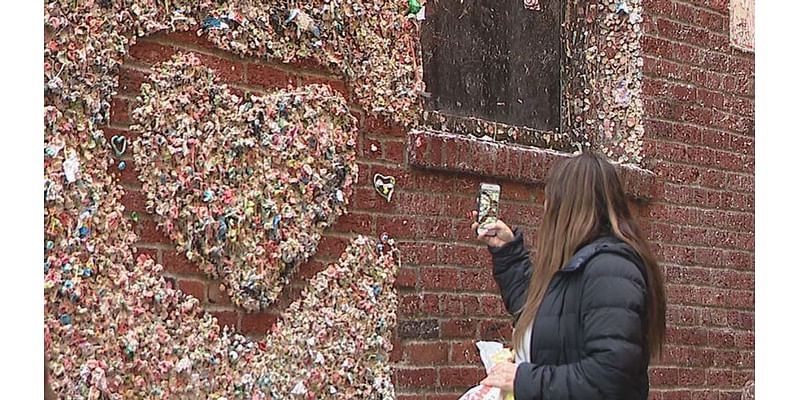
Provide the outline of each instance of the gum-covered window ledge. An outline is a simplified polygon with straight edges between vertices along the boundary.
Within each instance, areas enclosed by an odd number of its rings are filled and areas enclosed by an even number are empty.
[[[571,156],[571,154],[552,150],[476,138],[476,137],[426,130],[412,130],[407,137],[407,159],[410,166],[422,169],[462,173],[497,179],[516,181],[527,184],[543,184],[551,165],[556,161]],[[614,163],[623,182],[626,193],[631,199],[647,201],[659,198],[661,192],[654,173],[634,165]]]

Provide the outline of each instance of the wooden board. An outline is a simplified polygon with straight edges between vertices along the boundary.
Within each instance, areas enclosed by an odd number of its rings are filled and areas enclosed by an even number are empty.
[[[426,5],[426,20],[422,25],[423,64],[426,89],[432,95],[426,102],[426,109],[439,111],[446,115],[472,117],[545,131],[556,131],[560,125],[560,64],[561,60],[560,29],[562,14],[561,0],[550,0],[541,3],[542,11],[525,10],[522,0],[497,1],[493,0],[429,0]]]

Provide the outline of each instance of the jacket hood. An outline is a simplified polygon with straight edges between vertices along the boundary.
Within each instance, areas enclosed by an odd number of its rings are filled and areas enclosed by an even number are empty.
[[[580,248],[560,271],[565,272],[570,272],[582,269],[595,256],[602,253],[613,253],[628,259],[642,269],[644,264],[636,251],[629,245],[623,241],[613,236],[604,236],[597,239],[591,243]]]

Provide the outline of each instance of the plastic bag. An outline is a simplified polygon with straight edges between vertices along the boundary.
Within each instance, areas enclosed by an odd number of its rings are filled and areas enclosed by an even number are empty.
[[[501,343],[495,342],[480,341],[475,344],[478,347],[481,359],[487,372],[488,373],[494,365],[500,362],[513,360],[513,354],[510,349],[504,348]],[[461,400],[514,400],[513,393],[503,393],[500,389],[482,385],[478,385],[469,390],[458,399]]]

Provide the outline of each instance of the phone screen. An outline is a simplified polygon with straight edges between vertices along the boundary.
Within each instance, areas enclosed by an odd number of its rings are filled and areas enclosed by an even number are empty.
[[[497,221],[498,217],[500,193],[500,189],[499,185],[481,183],[478,199],[478,213],[477,220],[478,224],[477,233],[480,234],[485,231],[484,226]]]

